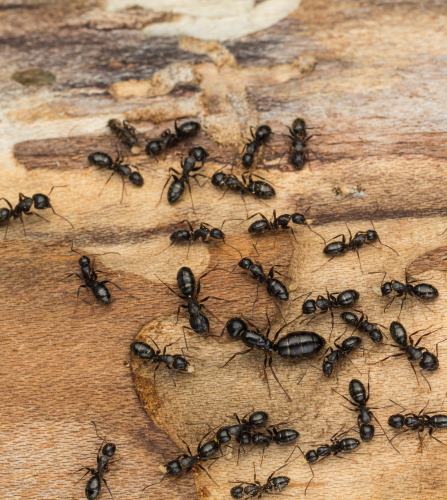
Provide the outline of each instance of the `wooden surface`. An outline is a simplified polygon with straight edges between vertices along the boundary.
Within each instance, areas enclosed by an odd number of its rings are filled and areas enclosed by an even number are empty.
[[[1,351],[0,483],[3,498],[82,498],[84,485],[77,468],[94,465],[98,441],[90,421],[97,421],[100,432],[117,443],[120,461],[113,465],[107,478],[115,499],[162,498],[225,498],[233,480],[251,480],[254,461],[262,481],[283,462],[291,450],[269,447],[261,470],[259,452],[217,461],[210,471],[217,485],[201,475],[163,482],[142,493],[143,487],[160,479],[159,465],[184,450],[180,437],[194,446],[209,425],[218,425],[236,410],[240,415],[254,408],[267,409],[273,422],[291,418],[300,432],[303,449],[324,442],[343,426],[351,427],[356,417],[330,389],[344,392],[351,377],[371,378],[371,406],[387,407],[389,397],[416,411],[426,404],[440,411],[444,400],[446,344],[440,344],[440,370],[430,376],[431,393],[421,378],[419,387],[407,361],[400,358],[372,365],[394,350],[365,343],[365,353],[359,353],[330,381],[310,367],[300,385],[296,383],[308,365],[295,366],[275,359],[278,375],[294,400],[289,404],[272,379],[272,399],[261,376],[262,357],[255,353],[236,359],[227,369],[220,366],[241,347],[228,341],[188,337],[195,373],[175,380],[160,368],[154,388],[151,369],[134,362],[135,383],[143,405],[138,400],[129,363],[128,345],[137,336],[151,336],[162,345],[176,339],[182,347],[184,317],[175,325],[175,313],[179,300],[158,282],[157,275],[173,285],[178,267],[187,263],[197,275],[218,264],[220,269],[203,280],[204,292],[234,301],[229,303],[212,302],[209,307],[223,321],[235,313],[250,314],[256,286],[238,270],[231,273],[239,254],[227,246],[193,247],[186,261],[186,248],[168,248],[168,234],[182,218],[219,225],[223,219],[244,217],[245,205],[231,193],[222,198],[209,183],[202,190],[193,185],[195,215],[187,197],[175,207],[157,203],[169,167],[179,165],[176,153],[156,162],[138,154],[133,158],[147,181],[141,190],[128,186],[124,204],[120,204],[121,182],[113,178],[99,197],[107,174],[88,167],[85,156],[94,149],[115,150],[115,142],[104,127],[109,117],[130,118],[146,137],[151,137],[179,118],[199,117],[206,131],[196,140],[210,149],[215,157],[230,159],[239,151],[250,126],[268,121],[278,133],[297,116],[304,116],[315,135],[311,144],[318,158],[297,174],[285,162],[286,139],[278,134],[266,154],[262,174],[276,185],[277,199],[263,204],[246,199],[248,212],[305,210],[326,239],[346,230],[344,220],[352,230],[366,229],[372,216],[384,242],[399,251],[399,258],[382,246],[361,250],[363,275],[354,253],[323,266],[322,241],[304,228],[296,230],[298,244],[286,234],[258,242],[261,263],[285,265],[293,295],[354,287],[361,293],[360,307],[374,320],[387,325],[398,313],[398,304],[383,313],[384,301],[379,295],[380,275],[367,273],[384,270],[395,279],[404,279],[404,270],[439,287],[440,299],[428,308],[409,300],[400,318],[410,331],[431,326],[442,329],[427,339],[428,348],[445,337],[446,197],[445,49],[447,40],[447,8],[441,2],[302,1],[298,10],[268,29],[221,43],[184,38],[148,36],[143,29],[160,21],[168,22],[174,14],[136,10],[104,13],[102,3],[72,1],[67,8],[40,2],[2,2],[0,6],[0,124],[1,195],[15,202],[18,192],[47,192],[55,184],[52,200],[56,210],[71,220],[76,230],[49,213],[50,224],[33,217],[26,220],[27,238],[16,220],[1,245],[0,283],[2,300]],[[308,498],[446,498],[447,486],[442,465],[446,449],[428,437],[420,454],[416,436],[405,435],[395,441],[401,452],[397,454],[380,435],[346,460],[330,459],[314,467],[315,479],[308,492]],[[63,278],[76,269],[78,256],[70,252],[71,241],[85,253],[120,252],[96,257],[97,266],[123,289],[109,308],[76,301],[77,280]],[[297,460],[284,470],[293,479],[288,495],[301,497],[311,473],[297,451]],[[254,257],[252,242],[244,232],[247,225],[232,221],[225,226],[229,244]],[[264,325],[266,306],[275,315],[276,310],[261,290],[252,318]],[[38,77],[48,85],[26,85],[29,68],[39,68]],[[327,337],[331,326],[324,316],[311,325]],[[299,300],[281,311],[289,320],[299,313]],[[382,423],[395,408],[381,408],[375,412]],[[223,322],[213,321],[213,333],[220,333]],[[220,164],[212,162],[205,169],[209,174]],[[144,406],[157,425],[146,416]]]

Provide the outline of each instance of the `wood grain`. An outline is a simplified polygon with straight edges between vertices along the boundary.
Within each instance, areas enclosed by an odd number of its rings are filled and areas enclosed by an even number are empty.
[[[439,287],[440,299],[428,308],[411,300],[400,318],[410,331],[427,327],[442,328],[427,339],[428,348],[445,338],[445,187],[447,122],[443,112],[446,97],[444,68],[447,8],[439,2],[317,1],[302,1],[298,10],[268,29],[223,43],[148,36],[141,29],[170,16],[142,10],[102,14],[103,5],[92,2],[71,2],[68,9],[40,2],[17,5],[7,1],[0,8],[1,73],[0,194],[15,202],[18,193],[48,192],[53,185],[52,201],[57,212],[69,218],[76,230],[50,213],[50,223],[31,217],[26,220],[27,238],[16,220],[1,245],[0,287],[3,300],[1,384],[0,479],[4,498],[82,498],[84,485],[76,469],[94,465],[98,442],[91,421],[118,444],[119,459],[107,477],[115,498],[209,498],[225,498],[233,480],[251,480],[254,461],[262,481],[285,460],[290,451],[269,447],[261,469],[258,452],[217,461],[210,471],[217,485],[202,474],[161,483],[143,492],[143,487],[160,479],[159,465],[184,450],[181,438],[195,446],[208,425],[220,425],[233,411],[242,414],[255,407],[267,409],[273,422],[291,418],[300,432],[303,449],[324,442],[343,426],[355,425],[355,416],[330,389],[345,393],[350,377],[371,378],[371,404],[383,425],[391,411],[389,397],[418,412],[429,399],[431,408],[441,410],[445,395],[445,344],[439,344],[441,370],[429,376],[431,393],[422,378],[418,384],[405,358],[373,364],[394,351],[388,346],[377,348],[365,340],[365,352],[355,355],[334,380],[324,380],[316,369],[275,360],[275,369],[294,401],[288,403],[272,379],[272,398],[261,376],[262,358],[255,353],[239,357],[227,368],[220,367],[240,346],[225,339],[187,337],[195,373],[174,380],[160,367],[154,387],[151,368],[129,360],[130,341],[151,336],[162,346],[174,340],[182,347],[184,316],[175,324],[178,299],[159,282],[157,276],[174,285],[177,268],[186,263],[199,275],[218,264],[219,270],[204,278],[203,291],[234,302],[209,304],[220,321],[213,321],[213,333],[220,333],[224,321],[233,314],[251,314],[255,285],[237,268],[238,253],[226,245],[194,246],[186,260],[186,248],[169,248],[168,234],[183,219],[219,223],[255,212],[305,210],[325,239],[346,231],[345,220],[353,231],[367,228],[372,217],[384,243],[398,250],[398,257],[382,246],[361,250],[362,274],[355,253],[324,265],[321,241],[304,227],[296,230],[297,242],[286,233],[259,241],[257,257],[243,222],[229,221],[225,226],[229,244],[267,265],[283,264],[295,296],[311,290],[316,293],[354,286],[361,294],[360,306],[372,319],[386,325],[398,315],[398,304],[383,313],[384,301],[379,296],[380,275],[367,273],[384,270],[393,278],[404,279],[404,270]],[[95,148],[114,153],[116,145],[104,126],[110,117],[131,118],[145,139],[172,125],[172,120],[198,116],[205,130],[196,141],[210,149],[215,159],[204,168],[208,175],[238,154],[251,125],[268,121],[278,133],[265,153],[261,174],[274,183],[278,198],[265,204],[227,194],[224,198],[210,185],[193,188],[195,215],[187,197],[174,208],[158,201],[169,167],[177,166],[189,143],[156,162],[141,154],[132,155],[147,181],[142,189],[128,188],[122,205],[120,179],[114,179],[102,190],[107,174],[88,167],[85,156]],[[421,454],[416,436],[405,435],[397,439],[398,455],[380,435],[347,460],[330,459],[314,467],[315,478],[308,491],[308,498],[387,498],[445,498],[447,485],[441,465],[445,448],[427,437]],[[107,308],[76,301],[77,280],[63,277],[76,270],[78,256],[70,252],[71,241],[83,252],[97,255],[96,265],[124,290],[112,290],[115,301]],[[293,172],[283,156],[287,143],[285,125],[298,115],[305,117],[314,134],[311,144],[316,157],[302,172]],[[311,475],[299,452],[285,471],[292,479],[290,495],[300,497]],[[23,86],[10,76],[35,66],[55,75],[57,81],[51,86]],[[278,313],[261,289],[252,317],[263,326],[266,308],[272,317]],[[330,321],[322,316],[310,325],[328,338]],[[281,310],[288,319],[299,314],[299,300]],[[176,82],[172,90],[166,86],[166,73]],[[336,334],[345,330],[337,321]]]

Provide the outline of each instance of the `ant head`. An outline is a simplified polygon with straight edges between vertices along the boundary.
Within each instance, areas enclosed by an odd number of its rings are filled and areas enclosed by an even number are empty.
[[[309,450],[309,451],[305,453],[304,457],[306,461],[310,464],[312,464],[318,461],[318,457],[319,458],[317,453],[316,450]]]
[[[33,202],[33,198],[26,196],[18,203],[23,211],[27,212],[32,208]]]
[[[131,183],[136,186],[140,187],[144,184],[144,180],[142,176],[138,171],[135,171],[131,173],[128,178]]]
[[[186,372],[189,371],[189,363],[187,359],[182,356],[178,355],[174,357],[173,367],[175,370],[182,371]]]
[[[240,267],[247,270],[253,265],[253,263],[251,259],[247,257],[245,257],[240,260],[238,264],[239,266]]]
[[[194,136],[200,131],[201,127],[200,123],[195,121],[188,121],[183,123],[179,126],[178,127],[176,122],[175,125],[175,130],[177,134],[177,136],[183,138],[192,137]]]
[[[378,234],[376,230],[374,230],[370,229],[366,231],[366,238],[368,242],[373,242],[378,241]]]
[[[294,135],[305,135],[306,133],[306,124],[304,120],[304,119],[297,117],[293,122],[291,127],[291,131],[292,131]]]
[[[212,228],[210,231],[210,237],[214,239],[224,240],[225,236],[222,230],[221,230],[217,228]]]
[[[146,145],[145,149],[146,153],[150,156],[155,156],[161,153],[163,149],[163,144],[161,143],[163,142],[158,139],[154,139],[149,141]]]
[[[266,425],[266,424],[268,420],[268,414],[264,411],[254,411],[249,415],[248,420],[249,424],[253,426],[258,427]]]
[[[89,257],[87,256],[81,256],[78,261],[80,267],[86,267],[90,266],[91,261]]]
[[[267,140],[270,136],[272,134],[272,130],[270,126],[263,124],[258,127],[255,132],[255,137],[257,141],[263,142]]]
[[[32,198],[36,209],[43,209],[50,208],[51,206],[50,200],[48,196],[44,194],[38,193],[34,194]]]
[[[317,304],[316,306],[316,301],[313,299],[308,299],[304,301],[302,305],[302,310],[303,314],[312,314],[316,312]]]
[[[225,185],[225,182],[228,176],[224,172],[218,171],[212,175],[211,180],[212,184],[217,187],[221,187]]]
[[[244,490],[244,486],[242,485],[238,485],[231,488],[230,493],[231,497],[235,499],[243,499],[245,495]]]
[[[419,364],[422,370],[433,371],[437,370],[439,366],[439,362],[437,357],[432,353],[428,351],[424,351],[421,360]]]
[[[178,458],[170,461],[166,463],[164,467],[166,475],[174,476],[178,475],[182,473],[182,466],[180,462],[180,457]]]
[[[0,222],[5,221],[9,219],[11,214],[11,210],[7,208],[4,207],[0,209]]]
[[[291,215],[291,219],[294,224],[302,225],[307,223],[304,215],[299,213],[294,213]]]
[[[226,325],[226,329],[228,333],[231,338],[240,338],[243,333],[247,330],[247,325],[241,318],[235,317],[227,321]]]
[[[115,454],[116,450],[116,446],[114,443],[108,442],[102,448],[102,454],[110,458]]]
[[[189,150],[188,155],[194,157],[195,160],[201,162],[205,161],[207,157],[208,158],[209,154],[203,147],[199,146],[195,146]]]
[[[392,287],[391,282],[384,282],[381,286],[381,292],[382,296],[385,296],[389,295],[392,291]]]

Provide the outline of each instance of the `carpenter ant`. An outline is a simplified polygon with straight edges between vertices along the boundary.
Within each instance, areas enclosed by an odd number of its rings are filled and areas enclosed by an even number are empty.
[[[406,355],[415,374],[417,380],[418,380],[415,368],[412,362],[418,362],[421,369],[421,373],[430,388],[430,384],[422,371],[435,371],[439,368],[438,351],[438,347],[439,341],[436,345],[436,355],[429,351],[424,347],[417,347],[422,339],[438,330],[435,330],[421,335],[419,339],[414,343],[413,336],[423,330],[414,331],[411,335],[407,336],[406,330],[402,324],[396,321],[392,321],[389,328],[392,339],[394,340],[395,344],[390,344],[394,347],[398,348],[403,352],[390,355],[379,362],[381,362],[394,357],[398,357]]]
[[[309,161],[309,151],[307,147],[307,142],[313,137],[307,135],[306,124],[302,118],[296,118],[293,122],[291,127],[289,127],[289,137],[292,141],[290,146],[289,155],[289,162],[294,166],[296,170],[300,170],[304,167],[306,162]]]
[[[433,285],[425,283],[412,284],[410,280],[407,271],[405,271],[405,283],[394,280],[384,282],[386,274],[385,272],[381,285],[381,296],[388,296],[393,293],[395,294],[385,307],[384,312],[393,303],[396,297],[402,297],[401,305],[399,315],[400,316],[405,301],[408,295],[422,301],[428,301],[436,299],[439,294],[438,290]]]
[[[368,317],[362,313],[360,317],[352,312],[342,312],[339,317],[346,323],[354,327],[354,329],[367,334],[371,340],[375,343],[381,343],[383,340],[383,334],[382,332],[376,323],[372,323],[368,321]]]
[[[276,373],[273,369],[272,364],[273,360],[272,353],[275,352],[281,357],[295,360],[302,360],[313,356],[320,351],[325,342],[323,338],[316,333],[304,331],[292,332],[283,337],[278,342],[277,340],[281,331],[291,323],[287,323],[277,330],[272,341],[268,338],[271,330],[270,321],[268,320],[268,328],[265,334],[262,333],[250,323],[250,328],[243,319],[236,317],[227,321],[225,328],[231,338],[242,341],[248,348],[248,349],[236,353],[229,358],[224,366],[228,365],[236,356],[247,353],[255,349],[260,350],[264,352],[264,372],[267,383],[266,369],[268,365],[276,381],[288,399],[291,399],[279,380]]]
[[[112,172],[104,186],[108,184],[112,177],[117,174],[121,177],[122,183],[122,191],[121,202],[123,201],[125,185],[124,183],[126,178],[131,184],[137,187],[143,186],[144,180],[140,172],[136,170],[132,170],[131,165],[123,163],[123,159],[119,153],[117,157],[114,161],[108,154],[101,152],[94,152],[88,155],[88,162],[92,165],[112,171]]]
[[[161,351],[155,341],[151,339],[155,346],[156,350],[151,346],[145,342],[137,341],[133,342],[130,347],[133,354],[137,356],[144,361],[155,363],[156,365],[154,372],[154,380],[155,382],[156,372],[161,364],[163,364],[170,370],[183,373],[191,373],[193,370],[185,356],[177,354],[167,354],[166,350],[171,344],[164,347],[163,351]]]
[[[341,240],[333,241],[324,246],[323,253],[329,257],[330,257],[329,261],[336,257],[344,254],[350,251],[355,251],[359,260],[360,266],[361,266],[360,256],[358,250],[366,244],[371,244],[377,242],[393,251],[398,256],[398,252],[388,245],[385,244],[381,241],[379,236],[372,221],[371,222],[373,228],[365,231],[358,231],[353,236],[348,226],[347,227],[349,234],[349,238],[347,242],[344,234],[338,235],[331,239],[334,239],[341,237]]]
[[[266,144],[271,136],[272,132],[271,128],[267,125],[260,125],[253,134],[253,128],[251,131],[252,140],[245,144],[242,159],[242,164],[245,168],[249,168],[253,165],[254,157],[260,146]]]
[[[435,412],[425,412],[428,405],[428,401],[424,408],[417,414],[413,413],[397,414],[391,415],[388,419],[388,425],[395,429],[402,430],[401,432],[395,435],[392,439],[394,439],[403,433],[410,431],[417,431],[421,447],[422,449],[422,434],[425,429],[429,429],[429,436],[436,440],[441,444],[447,445],[433,435],[434,431],[437,430],[447,429],[447,415],[441,414],[432,414]]]
[[[275,270],[273,265],[266,275],[261,265],[254,262],[250,258],[246,257],[239,260],[238,266],[248,271],[252,278],[263,284],[266,284],[268,294],[282,301],[287,301],[289,298],[289,293],[286,286],[279,280],[274,277]]]
[[[336,456],[341,453],[348,453],[353,451],[360,446],[360,441],[355,438],[348,437],[340,439],[347,431],[340,431],[332,436],[330,440],[331,444],[324,444],[319,446],[315,449],[311,449],[304,454],[305,459],[309,466],[312,474],[311,478],[307,484],[305,490],[305,496],[308,488],[314,477],[314,473],[312,467],[312,465],[322,460],[331,455]]]
[[[160,198],[160,201],[169,180],[173,179],[168,189],[167,199],[170,204],[174,204],[182,197],[185,187],[188,186],[192,204],[194,210],[190,183],[190,179],[194,179],[200,185],[197,180],[197,177],[207,177],[203,174],[199,173],[194,173],[201,169],[208,154],[202,147],[196,146],[189,151],[188,156],[181,161],[182,172],[181,173],[171,167],[169,170],[170,174],[163,188]],[[200,166],[195,166],[198,161],[203,164]]]
[[[349,289],[339,293],[331,293],[327,292],[325,297],[322,295],[318,295],[316,299],[311,299],[307,298],[302,305],[302,315],[309,315],[314,314],[318,311],[320,314],[329,311],[331,315],[332,331],[334,326],[334,319],[333,308],[340,308],[349,307],[355,304],[359,298],[359,293],[353,289]]]
[[[161,282],[173,293],[187,303],[179,305],[177,312],[177,320],[179,315],[181,308],[185,308],[188,312],[190,328],[184,327],[182,328],[191,330],[200,335],[208,335],[210,326],[208,318],[201,310],[207,308],[202,304],[211,298],[218,300],[224,300],[217,297],[211,296],[206,297],[199,302],[198,298],[200,293],[201,281],[205,276],[216,269],[216,267],[206,272],[196,281],[193,271],[188,267],[180,267],[177,273],[177,285],[180,291],[180,295],[168,285],[160,279]]]
[[[288,226],[291,223],[298,225],[305,225],[308,229],[316,234],[321,238],[323,238],[315,231],[314,231],[306,220],[305,215],[297,212],[290,214],[284,214],[277,216],[276,214],[276,210],[273,210],[273,214],[270,220],[262,213],[258,212],[250,216],[247,220],[259,215],[262,219],[255,220],[248,228],[248,233],[254,235],[259,235],[268,232],[277,232],[280,230],[290,230],[292,233],[296,242],[295,234],[292,227]]]
[[[4,197],[0,198],[6,202],[9,208],[4,207],[0,209],[0,225],[6,225],[4,240],[6,238],[11,218],[12,219],[20,219],[25,237],[26,237],[26,232],[23,218],[23,214],[28,215],[34,215],[48,222],[50,221],[36,212],[30,210],[33,208],[37,210],[42,210],[50,208],[55,215],[61,218],[73,228],[74,228],[73,224],[66,218],[56,212],[51,202],[49,197],[55,187],[64,187],[62,186],[53,186],[47,195],[40,193],[33,194],[31,197],[27,196],[22,193],[19,193],[19,202],[13,207],[11,203]]]
[[[233,174],[227,174],[218,169],[211,178],[212,184],[216,187],[225,189],[225,193],[229,190],[238,193],[242,195],[251,194],[256,198],[263,199],[269,199],[277,195],[274,189],[270,184],[263,180],[253,180],[253,177],[261,177],[246,173],[242,174],[242,180]]]
[[[255,467],[254,468],[254,479],[252,483],[242,482],[231,488],[230,493],[231,497],[235,499],[261,498],[265,494],[274,494],[279,493],[286,489],[290,482],[290,478],[286,476],[274,476],[277,472],[288,465],[289,458],[285,464],[278,468],[269,475],[265,484],[261,484],[257,479]]]
[[[233,437],[239,442],[242,438],[242,434],[247,432],[251,435],[257,429],[266,425],[269,417],[265,411],[257,410],[245,415],[241,419],[236,413],[234,416],[238,422],[237,424],[227,425],[219,428],[216,433],[216,439],[219,443],[221,445],[229,443]]]
[[[331,347],[328,348],[329,354],[326,354],[323,360],[322,369],[323,373],[326,377],[330,377],[332,375],[335,365],[340,361],[345,358],[355,350],[360,347],[362,341],[360,337],[354,336],[350,336],[343,340],[341,344],[337,343],[338,338],[334,342],[335,350]]]
[[[204,243],[208,243],[212,241],[221,241],[238,252],[240,254],[239,250],[225,242],[225,235],[222,229],[216,228],[206,223],[201,223],[195,230],[190,221],[184,220],[180,223],[186,223],[189,229],[178,229],[171,233],[169,237],[171,242],[170,246],[175,244],[188,243],[188,250],[187,257],[189,254],[189,249],[192,243],[199,240]],[[221,227],[222,227],[225,222],[224,220]]]
[[[176,121],[175,124],[175,133],[172,133],[170,129],[164,130],[159,138],[149,140],[145,147],[146,153],[150,156],[156,156],[168,149],[176,145],[181,141],[196,136],[201,128],[200,123],[193,121],[189,121],[183,123],[178,126]]]
[[[95,429],[97,435],[102,441],[97,454],[97,464],[96,468],[92,468],[84,467],[79,470],[87,470],[83,477],[90,473],[91,477],[87,482],[85,489],[85,495],[88,500],[94,500],[98,498],[101,492],[102,483],[104,483],[111,496],[112,496],[104,475],[108,471],[109,465],[116,452],[116,444],[109,442],[105,442],[106,440],[98,435],[96,428],[96,424],[93,422]]]
[[[125,120],[121,122],[116,119],[110,119],[108,122],[108,126],[114,135],[126,146],[130,149],[138,144],[138,139],[136,133],[136,129],[130,123]]]

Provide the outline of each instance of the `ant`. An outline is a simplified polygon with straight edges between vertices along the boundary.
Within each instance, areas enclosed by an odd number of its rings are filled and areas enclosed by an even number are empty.
[[[80,274],[76,273],[70,273],[65,277],[68,278],[75,275],[85,283],[79,286],[77,292],[77,298],[79,298],[80,288],[89,288],[98,301],[105,305],[110,304],[112,300],[110,292],[106,284],[109,283],[113,284],[117,289],[121,290],[121,287],[109,280],[98,281],[97,276],[97,270],[95,270],[94,264],[89,257],[81,254],[73,248],[73,242],[70,250],[81,255],[78,261],[80,269]]]
[[[246,257],[239,260],[238,266],[245,270],[247,270],[253,279],[257,280],[260,284],[266,284],[268,294],[282,301],[287,301],[289,298],[289,293],[287,287],[279,280],[274,277],[275,270],[274,269],[275,266],[272,266],[266,275],[261,264],[254,263],[250,258]]]
[[[271,128],[265,124],[258,127],[253,134],[253,129],[251,129],[251,134],[252,140],[245,144],[242,159],[242,164],[245,168],[249,168],[253,165],[254,157],[260,146],[266,144],[271,136],[272,132]]]
[[[201,128],[200,123],[193,121],[188,121],[183,123],[178,126],[175,120],[175,133],[172,133],[170,129],[167,129],[162,132],[160,138],[152,139],[146,144],[146,153],[150,156],[156,156],[168,149],[175,146],[181,141],[196,136]]]
[[[177,315],[177,321],[181,308],[185,308],[188,312],[190,328],[182,327],[191,330],[200,335],[208,335],[210,327],[208,318],[201,310],[207,308],[202,304],[211,298],[218,300],[225,300],[212,296],[207,296],[199,302],[198,298],[200,293],[201,281],[204,277],[216,269],[216,267],[206,272],[196,281],[193,271],[188,267],[180,267],[177,273],[177,285],[180,291],[180,295],[168,285],[160,279],[161,282],[173,293],[186,302],[186,304],[182,304],[178,306]]]
[[[285,464],[273,471],[269,476],[265,484],[261,484],[257,479],[255,467],[253,463],[254,471],[254,479],[252,483],[242,482],[231,488],[230,493],[231,497],[235,499],[261,498],[265,494],[274,494],[282,492],[283,490],[287,488],[290,482],[290,478],[286,476],[274,476],[278,471],[287,466],[290,458],[290,455]]]
[[[227,174],[218,169],[211,177],[211,181],[214,186],[220,188],[225,188],[225,193],[229,190],[243,195],[250,194],[259,199],[270,199],[276,195],[274,188],[267,182],[263,180],[253,180],[253,177],[257,177],[263,179],[262,177],[253,175],[246,172],[242,175],[242,180],[233,174]]]
[[[333,435],[330,440],[330,444],[324,444],[319,446],[315,449],[311,449],[304,454],[304,457],[310,468],[312,476],[305,488],[305,495],[310,484],[314,478],[314,473],[312,467],[312,465],[332,455],[336,456],[342,453],[348,453],[353,451],[359,447],[361,443],[358,439],[350,437],[340,438],[347,433],[345,431],[340,431]]]
[[[187,257],[189,254],[189,249],[192,243],[199,240],[204,243],[208,243],[212,241],[221,241],[240,253],[236,248],[225,242],[225,235],[222,229],[216,228],[206,223],[201,222],[198,228],[194,229],[190,221],[184,220],[180,222],[188,224],[188,229],[178,229],[171,233],[169,237],[171,242],[170,246],[176,244],[188,242],[188,250]],[[224,220],[221,227],[225,224]]]
[[[258,212],[250,216],[247,220],[248,220],[258,215],[262,218],[254,221],[248,228],[248,233],[254,235],[259,235],[268,232],[277,232],[280,230],[290,230],[296,242],[297,241],[292,227],[288,226],[291,223],[298,225],[306,225],[308,229],[316,234],[321,238],[323,237],[311,228],[304,215],[297,212],[290,214],[286,214],[276,215],[276,210],[273,210],[273,214],[270,220],[262,213]]]
[[[362,341],[360,337],[356,336],[350,336],[343,340],[341,344],[337,343],[338,338],[334,342],[335,349],[328,347],[329,354],[326,354],[323,360],[322,369],[323,373],[326,377],[330,377],[332,375],[335,365],[340,361],[345,358],[355,350],[360,347]]]
[[[296,118],[293,122],[291,127],[288,127],[289,133],[289,137],[292,141],[290,146],[289,157],[289,162],[294,166],[296,170],[300,170],[304,167],[306,162],[309,161],[309,151],[307,147],[307,142],[313,137],[307,135],[306,124],[302,118]]]
[[[392,438],[393,439],[406,432],[411,431],[417,431],[420,442],[420,446],[422,450],[422,434],[425,429],[429,429],[429,436],[436,440],[441,444],[445,445],[446,444],[433,435],[434,430],[447,429],[447,415],[441,414],[432,414],[435,412],[430,412],[424,413],[429,403],[427,402],[424,408],[417,414],[414,413],[398,414],[391,415],[388,419],[388,425],[394,429],[404,429]],[[404,410],[406,410],[400,404],[396,403]]]
[[[350,251],[355,251],[359,260],[360,266],[361,268],[361,263],[358,250],[366,244],[372,244],[377,242],[393,251],[398,256],[398,252],[388,245],[384,244],[380,239],[373,222],[371,221],[373,228],[365,231],[359,231],[352,235],[350,228],[346,225],[349,233],[349,237],[348,241],[344,234],[340,234],[330,239],[335,239],[341,237],[341,240],[333,241],[324,246],[323,253],[329,257],[330,257],[329,262],[336,257],[344,254]]]
[[[384,282],[386,276],[385,272],[381,285],[381,296],[388,296],[394,292],[395,294],[385,307],[384,312],[393,303],[396,297],[402,297],[401,305],[399,315],[400,316],[405,301],[408,296],[412,296],[419,300],[424,301],[434,300],[439,296],[439,292],[433,285],[425,283],[412,284],[412,281],[409,280],[409,276],[407,271],[405,271],[405,283],[394,280]]]
[[[157,350],[145,342],[135,341],[130,346],[132,353],[144,361],[148,361],[156,364],[154,372],[154,380],[155,382],[156,372],[161,364],[163,364],[170,370],[182,373],[192,373],[193,370],[185,356],[177,354],[167,354],[166,350],[171,344],[164,347],[163,351],[161,351],[155,341],[151,339]]]
[[[251,432],[260,427],[264,427],[267,423],[269,417],[266,411],[258,410],[247,414],[241,419],[236,413],[234,416],[238,422],[237,424],[227,425],[219,428],[216,433],[216,439],[220,445],[229,443],[233,437],[239,442],[241,434],[244,432]]]
[[[107,124],[110,129],[115,136],[126,146],[131,149],[133,146],[138,145],[138,139],[136,134],[136,130],[128,121],[124,120],[121,122],[116,119],[110,119]]]
[[[342,312],[339,317],[346,323],[354,327],[354,329],[367,334],[371,340],[375,343],[381,343],[383,340],[383,333],[379,328],[377,323],[372,323],[368,321],[368,317],[362,313],[360,317],[352,312]]]
[[[403,352],[390,355],[379,361],[381,362],[394,357],[398,357],[406,355],[415,374],[417,381],[418,379],[414,366],[411,362],[418,362],[421,369],[421,374],[428,384],[429,388],[431,388],[430,383],[423,373],[423,371],[435,371],[439,368],[438,351],[438,344],[436,344],[436,355],[429,351],[424,347],[418,347],[421,339],[435,332],[436,330],[421,335],[418,340],[414,343],[413,336],[422,330],[414,331],[408,338],[406,330],[402,324],[394,320],[390,325],[389,330],[392,338],[396,344],[391,344],[392,346],[401,350]]]
[[[238,355],[246,354],[254,349],[260,350],[264,352],[264,371],[265,379],[268,384],[267,374],[266,370],[268,365],[276,381],[288,399],[292,400],[279,380],[272,366],[273,360],[272,354],[275,352],[281,357],[295,360],[301,360],[316,355],[325,343],[324,339],[316,333],[303,331],[295,332],[291,332],[277,341],[280,332],[291,323],[284,324],[275,334],[272,341],[269,338],[271,327],[269,319],[267,315],[268,325],[266,333],[264,334],[247,320],[247,324],[243,319],[236,317],[228,320],[222,332],[226,329],[231,338],[242,341],[249,349],[235,353],[231,356],[224,365],[225,367]]]
[[[353,289],[349,289],[338,293],[336,292],[332,293],[326,292],[326,298],[322,295],[318,295],[316,299],[311,299],[307,298],[302,305],[302,315],[308,315],[315,314],[318,310],[320,315],[329,311],[331,315],[332,331],[334,326],[334,319],[333,308],[340,308],[349,307],[355,304],[359,298],[359,292]],[[310,294],[306,295],[309,297]]]
[[[123,201],[125,185],[125,178],[132,184],[137,187],[143,186],[144,180],[140,172],[136,170],[132,170],[130,165],[123,163],[123,159],[119,153],[115,160],[114,160],[107,154],[103,152],[94,152],[88,155],[88,160],[91,165],[113,171],[104,185],[104,188],[115,174],[121,175],[122,185],[122,191],[121,202]]]
[[[184,192],[186,186],[188,186],[192,204],[194,210],[190,183],[190,179],[194,179],[200,185],[196,177],[207,177],[203,174],[199,173],[193,173],[200,170],[203,166],[205,161],[208,156],[208,152],[200,146],[195,146],[188,151],[188,156],[181,161],[181,173],[175,169],[169,168],[170,175],[167,180],[163,188],[160,198],[160,201],[169,180],[173,179],[168,189],[167,199],[170,204],[173,204],[180,200]],[[196,162],[201,162],[201,166],[196,166]]]
[[[113,462],[110,460],[114,457],[116,450],[116,445],[111,442],[105,442],[106,440],[100,436],[98,434],[95,422],[92,422],[95,428],[95,431],[98,437],[102,442],[97,453],[97,464],[96,468],[83,467],[79,470],[87,470],[83,477],[89,473],[92,475],[87,482],[85,489],[85,495],[88,500],[94,500],[99,497],[103,481],[104,483],[111,496],[112,496],[104,475],[108,470],[109,464]]]
[[[11,218],[12,219],[20,219],[25,237],[26,237],[25,225],[23,219],[23,214],[28,215],[34,215],[48,222],[50,221],[36,212],[31,211],[32,207],[37,210],[42,210],[50,208],[55,215],[61,218],[73,228],[74,228],[73,224],[66,218],[56,212],[51,202],[49,197],[55,187],[64,187],[62,186],[53,186],[47,195],[40,193],[33,194],[31,197],[27,196],[22,193],[19,193],[19,202],[13,207],[11,203],[4,197],[0,198],[6,202],[9,208],[4,207],[0,209],[0,225],[6,224],[4,239],[6,238]]]
[[[370,395],[369,373],[368,375],[368,389],[366,390],[364,385],[359,379],[352,379],[349,383],[349,391],[350,399],[339,393],[334,388],[333,391],[353,406],[354,407],[349,410],[358,412],[357,423],[359,430],[359,434],[362,441],[367,442],[371,441],[375,434],[375,429],[373,423],[372,424],[373,419],[378,423],[391,445],[394,447],[385,432],[380,423],[371,410],[377,408],[371,408],[367,406]]]

